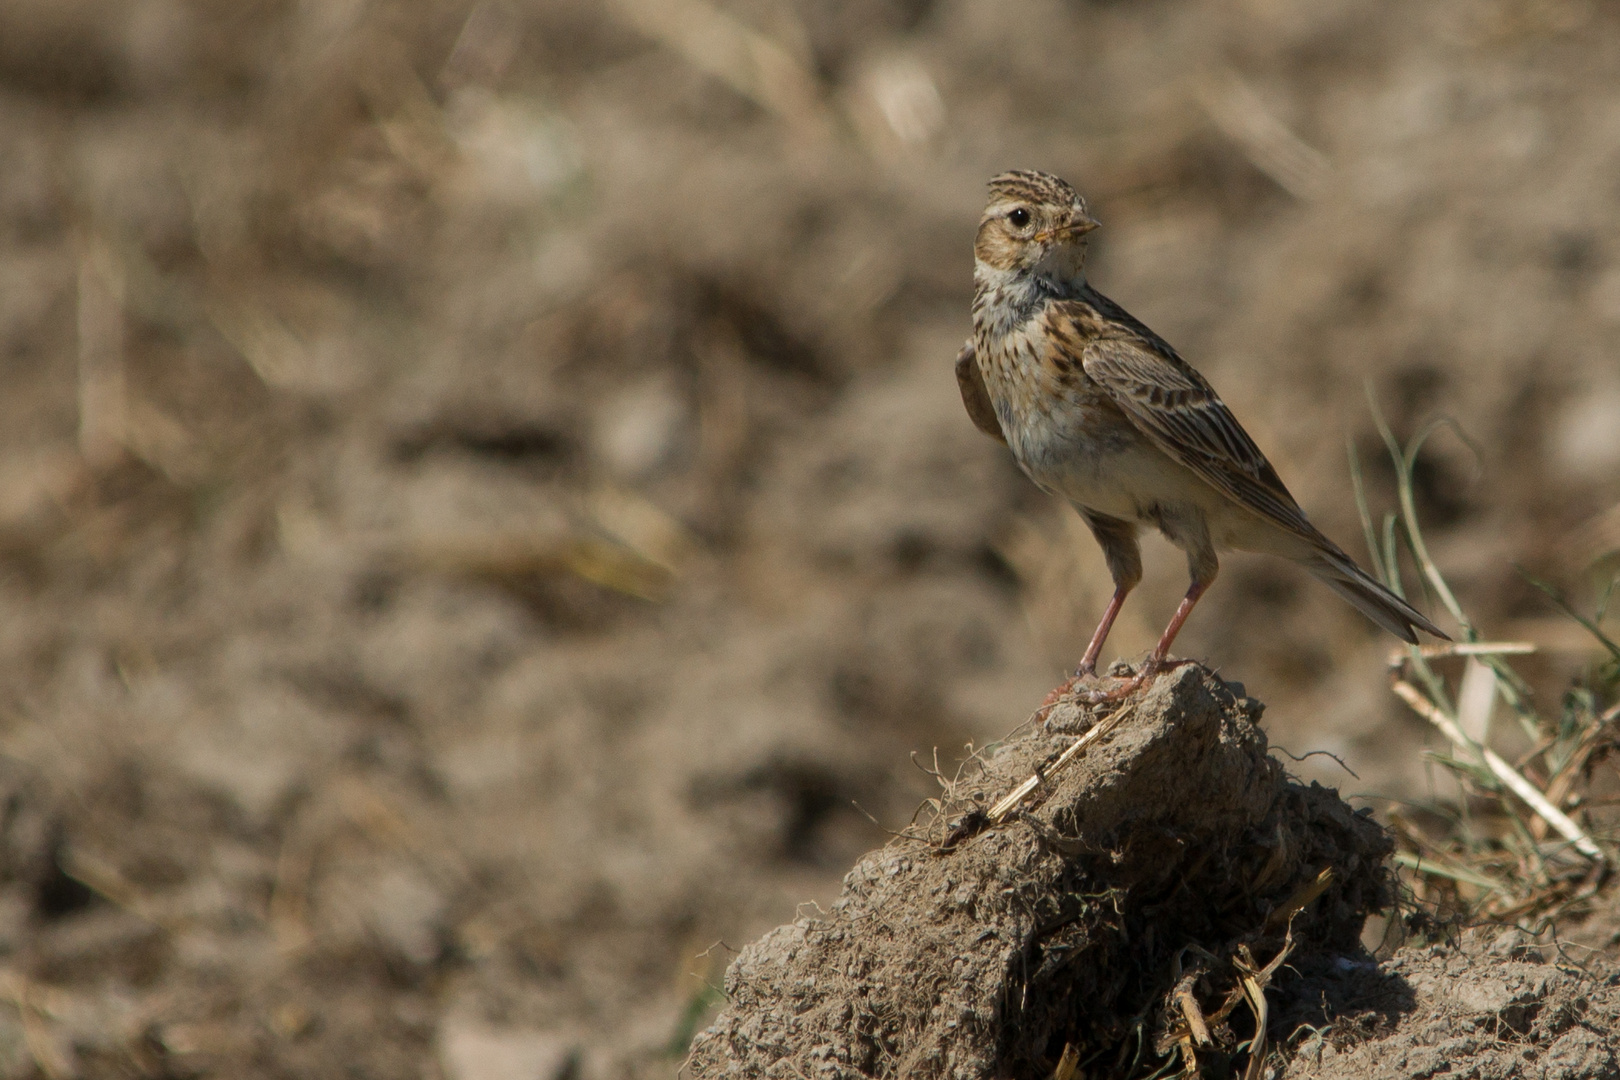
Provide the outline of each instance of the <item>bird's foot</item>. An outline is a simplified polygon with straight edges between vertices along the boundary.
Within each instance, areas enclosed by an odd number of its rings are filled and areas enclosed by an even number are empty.
[[[1094,668],[1082,665],[1071,678],[1049,692],[1034,714],[1039,722],[1044,723],[1053,708],[1066,698],[1071,698],[1086,702],[1089,691],[1081,690],[1081,684],[1089,680],[1097,680]]]
[[[1043,714],[1065,697],[1075,693],[1082,682],[1096,679],[1094,667],[1090,668],[1083,666],[1076,670],[1075,674],[1064,683],[1050,691],[1041,705],[1040,710]]]
[[[1083,704],[1096,705],[1120,701],[1130,696],[1164,672],[1192,662],[1187,659],[1174,659],[1150,656],[1134,675],[1111,675],[1103,677],[1118,684],[1106,689],[1083,687],[1079,684],[1084,680],[1103,681],[1094,674],[1077,672],[1075,677],[1049,694],[1043,709],[1048,709],[1063,697],[1070,696]]]
[[[1094,688],[1078,689],[1073,693],[1076,700],[1087,705],[1097,705],[1121,701],[1141,686],[1148,676],[1144,673],[1128,679],[1109,689]]]

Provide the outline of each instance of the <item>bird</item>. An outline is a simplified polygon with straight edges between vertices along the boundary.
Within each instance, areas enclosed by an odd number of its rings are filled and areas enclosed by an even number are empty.
[[[1115,588],[1072,680],[1064,687],[1093,701],[1122,698],[1171,664],[1169,650],[1190,613],[1218,575],[1218,550],[1258,552],[1295,561],[1388,632],[1415,645],[1416,631],[1450,640],[1431,620],[1366,572],[1308,519],[1273,467],[1208,381],[1163,339],[1089,284],[1084,270],[1089,235],[1100,226],[1080,194],[1066,181],[1046,172],[1018,170],[994,176],[976,235],[971,337],[959,353],[955,370],[965,408],[977,427],[1007,445],[1022,472],[1043,491],[1070,501],[1102,548]],[[1079,690],[1080,682],[1095,679],[1098,657],[1127,596],[1143,576],[1138,531],[1153,526],[1187,555],[1190,585],[1150,656],[1130,679],[1113,690]]]

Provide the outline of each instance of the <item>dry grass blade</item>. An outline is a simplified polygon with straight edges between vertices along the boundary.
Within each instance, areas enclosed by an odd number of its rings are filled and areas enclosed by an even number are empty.
[[[591,517],[604,531],[639,555],[675,574],[690,560],[699,543],[681,522],[639,494],[614,487],[601,487],[592,492],[587,499],[587,508]]]
[[[1244,1074],[1244,1080],[1259,1080],[1263,1073],[1267,1044],[1267,1028],[1270,1010],[1264,993],[1275,974],[1293,950],[1294,941],[1291,932],[1273,959],[1262,968],[1257,965],[1247,945],[1240,945],[1232,962],[1239,975],[1241,997],[1247,1001],[1255,1019],[1255,1034],[1250,1044],[1248,1060]],[[1322,883],[1324,875],[1331,882],[1331,872],[1326,870],[1316,879]]]
[[[1433,859],[1426,859],[1405,851],[1396,852],[1395,859],[1398,864],[1420,873],[1437,876],[1465,883],[1492,893],[1499,892],[1506,894],[1507,890],[1502,882],[1489,877],[1465,867],[1445,864]]]
[[[1220,75],[1203,80],[1198,87],[1198,101],[1220,130],[1240,146],[1256,167],[1297,198],[1310,201],[1323,195],[1332,181],[1332,167],[1326,156],[1306,143],[1268,110],[1258,94],[1234,72],[1224,71]]]
[[[178,929],[173,919],[165,918],[144,893],[132,883],[111,863],[76,847],[69,846],[63,853],[64,871],[71,877],[116,906],[157,927],[169,931]]]
[[[303,343],[282,321],[259,304],[247,299],[216,300],[208,309],[212,325],[239,352],[250,368],[269,388],[287,390],[307,389],[314,363]]]
[[[1079,1054],[1077,1049],[1073,1043],[1065,1043],[1064,1049],[1052,1075],[1052,1080],[1073,1080],[1078,1070]]]
[[[119,462],[127,444],[124,314],[125,278],[122,267],[111,248],[98,237],[84,242],[79,257],[77,292],[79,447],[86,462],[93,468],[105,468]]]
[[[1620,663],[1620,644],[1607,635],[1595,620],[1591,619],[1576,611],[1560,592],[1551,585],[1521,570],[1521,575],[1534,587],[1543,593],[1563,615],[1575,621],[1603,647],[1615,662]]]
[[[815,77],[809,68],[779,43],[746,26],[727,13],[704,0],[615,0],[608,6],[632,27],[670,48],[700,70],[719,79],[770,112],[777,114],[800,133],[820,137],[831,129]]]
[[[675,576],[669,567],[623,545],[588,535],[542,537],[496,532],[419,541],[406,556],[410,564],[432,572],[507,581],[569,573],[597,585],[641,600],[658,601],[668,598]]]
[[[1044,780],[1060,771],[1078,756],[1080,752],[1117,726],[1124,719],[1134,711],[1136,703],[1132,702],[1116,711],[1084,733],[1059,756],[1049,767],[1037,771],[992,806],[988,814],[991,824],[998,824],[1005,820],[1020,804],[1028,796],[1040,786]]]
[[[1538,645],[1531,642],[1449,642],[1434,644],[1426,644],[1416,647],[1416,653],[1426,659],[1433,659],[1457,656],[1464,657],[1514,655],[1530,655],[1539,651]],[[1393,655],[1391,663],[1405,662],[1409,650],[1403,649]]]
[[[1326,891],[1334,882],[1336,875],[1333,867],[1325,867],[1314,880],[1297,890],[1275,908],[1266,920],[1264,928],[1266,932],[1274,932],[1289,925],[1295,915],[1301,911]]]
[[[1471,752],[1509,789],[1574,845],[1577,850],[1595,862],[1606,862],[1606,856],[1600,847],[1581,827],[1549,801],[1545,795],[1495,752],[1472,741],[1456,724],[1410,683],[1398,678],[1392,681],[1392,688],[1416,713],[1433,724],[1457,746]]]
[[[1255,1018],[1256,1032],[1250,1046],[1248,1062],[1244,1074],[1244,1080],[1260,1080],[1266,1048],[1266,1031],[1269,1012],[1263,986],[1251,975],[1245,973],[1242,977],[1242,986]]]
[[[0,996],[12,1003],[18,1014],[24,1046],[28,1057],[47,1080],[67,1080],[80,1074],[69,1057],[67,1048],[48,1025],[48,1005],[42,1000],[48,993],[35,985],[26,974],[10,969],[0,969]]]

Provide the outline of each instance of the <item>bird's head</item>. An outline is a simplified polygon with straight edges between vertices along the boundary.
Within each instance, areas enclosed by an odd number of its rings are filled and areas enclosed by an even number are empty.
[[[1036,274],[1062,283],[1081,279],[1088,234],[1100,224],[1089,215],[1084,199],[1064,180],[1043,172],[1021,170],[1004,173],[989,181],[990,196],[975,241],[975,259],[993,270],[1017,275]]]

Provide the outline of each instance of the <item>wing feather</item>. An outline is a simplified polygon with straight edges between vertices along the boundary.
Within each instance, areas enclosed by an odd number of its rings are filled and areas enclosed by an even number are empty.
[[[1109,336],[1089,339],[1081,348],[1082,369],[1146,436],[1172,457],[1239,504],[1312,541],[1319,536],[1258,447],[1206,380],[1167,346],[1150,336]]]
[[[973,423],[984,433],[1005,444],[1006,440],[982,377],[973,343],[969,341],[961,348],[955,363],[955,372],[964,406]]]

